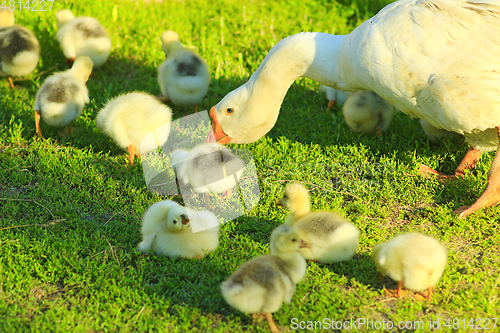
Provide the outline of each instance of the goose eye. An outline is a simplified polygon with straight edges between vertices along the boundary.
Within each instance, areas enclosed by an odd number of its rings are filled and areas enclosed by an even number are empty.
[[[173,220],[173,224],[177,224],[177,220]]]
[[[228,108],[225,110],[225,114],[228,115],[232,114],[234,111],[232,108]]]

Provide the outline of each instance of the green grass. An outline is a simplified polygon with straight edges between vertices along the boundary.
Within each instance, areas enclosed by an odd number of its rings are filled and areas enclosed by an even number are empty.
[[[293,317],[301,321],[342,320],[365,318],[375,321],[424,321],[428,332],[429,320],[440,320],[441,331],[451,331],[443,326],[448,317],[466,320],[498,316],[500,307],[499,230],[500,207],[488,208],[462,220],[451,214],[451,209],[471,203],[481,194],[493,155],[485,153],[475,171],[467,175],[464,180],[446,184],[423,178],[416,173],[421,162],[448,173],[454,170],[468,146],[446,142],[438,146],[429,143],[416,120],[397,113],[390,128],[381,138],[353,133],[344,122],[338,109],[326,111],[327,100],[317,93],[318,84],[302,78],[293,84],[285,99],[275,128],[258,142],[242,146],[253,153],[260,181],[260,203],[244,216],[222,225],[219,248],[202,260],[182,260],[143,254],[138,251],[141,217],[149,205],[165,198],[147,191],[140,161],[127,168],[125,153],[95,127],[94,118],[107,100],[119,94],[136,90],[160,94],[155,71],[164,58],[159,37],[165,29],[177,30],[183,43],[195,47],[207,61],[213,76],[209,91],[199,109],[208,109],[248,79],[274,44],[282,38],[301,31],[320,31],[345,35],[383,6],[383,1],[248,1],[244,6],[234,1],[166,1],[159,3],[116,1],[55,2],[51,12],[17,12],[17,23],[32,28],[42,45],[40,64],[32,75],[16,83],[18,89],[10,90],[5,79],[0,80],[0,332],[136,332],[262,332],[268,329],[266,321],[256,321],[226,305],[219,291],[219,284],[244,261],[267,252],[270,231],[285,220],[287,212],[274,204],[288,181],[302,181],[311,189],[313,210],[330,209],[348,217],[360,230],[360,247],[353,260],[327,266],[310,262],[306,277],[299,283],[291,304],[285,305],[273,316],[283,330],[290,331]],[[42,130],[48,141],[34,140],[33,106],[36,93],[46,76],[65,68],[65,61],[56,39],[55,11],[70,7],[78,15],[93,15],[107,27],[114,43],[110,60],[88,82],[91,101],[75,124],[80,130],[64,139],[42,121]],[[449,263],[431,301],[419,301],[413,298],[393,299],[384,294],[382,286],[395,287],[390,279],[377,280],[375,267],[370,257],[371,246],[404,231],[421,231],[439,238],[449,250]],[[192,109],[173,106],[175,119],[191,113]]]

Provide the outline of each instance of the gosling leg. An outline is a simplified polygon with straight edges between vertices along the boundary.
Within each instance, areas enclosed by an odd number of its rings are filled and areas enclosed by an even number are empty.
[[[126,148],[128,148],[129,155],[128,157],[129,161],[129,165],[133,165],[134,161],[135,153],[135,147],[132,145],[130,145]]]
[[[37,110],[35,110],[35,117],[36,133],[35,135],[42,139],[46,139],[42,136],[40,125],[39,124],[41,116],[41,111]]]
[[[269,324],[269,326],[271,330],[271,332],[275,333],[279,333],[280,331],[276,325],[273,320],[272,315],[272,314],[268,312],[264,314]]]

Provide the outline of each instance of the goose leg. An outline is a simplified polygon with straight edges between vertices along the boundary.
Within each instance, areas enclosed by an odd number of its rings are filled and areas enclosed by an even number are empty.
[[[335,102],[337,101],[333,100],[330,100],[328,103],[328,110],[334,109],[332,108],[335,106]]]
[[[396,289],[392,290],[389,290],[385,288],[385,284],[383,287],[383,291],[389,296],[392,297],[399,297],[397,298],[403,297],[405,296],[405,292],[403,289],[403,281],[398,281],[398,285]]]
[[[458,177],[463,177],[465,174],[465,170],[473,170],[477,164],[481,155],[481,151],[478,150],[472,147],[470,147],[462,160],[455,170],[455,176]]]
[[[42,137],[41,129],[39,124],[41,116],[41,111],[37,110],[35,110],[35,118],[36,132],[36,136],[41,137],[39,138],[44,139],[43,135]]]
[[[274,322],[272,316],[272,314],[268,312],[267,312],[264,314],[269,324],[269,326],[271,330],[271,332],[275,333],[279,333],[280,331]]]
[[[471,214],[480,209],[498,204],[500,201],[500,149],[497,150],[495,157],[491,165],[489,170],[487,183],[486,187],[484,191],[474,204],[470,206],[462,206],[452,212],[458,214],[460,218],[466,217]],[[497,128],[498,134],[500,140],[500,127]]]
[[[221,197],[221,199],[225,199],[231,196],[232,192],[232,189],[228,189],[228,191],[227,189]]]
[[[405,296],[405,292],[403,290],[403,281],[401,280],[402,281],[398,281],[398,285],[396,293],[397,297],[403,297]]]
[[[428,288],[428,292],[427,299],[430,300],[431,300],[433,293],[432,287],[430,287]]]
[[[434,170],[422,164],[419,168],[419,173],[425,176],[434,175],[438,175],[442,180],[449,179],[455,179],[459,177],[463,177],[465,174],[465,170],[473,170],[477,164],[479,159],[481,155],[481,151],[478,150],[472,147],[470,147],[466,153],[464,157],[460,163],[457,167],[453,175],[446,175],[443,173]]]
[[[128,148],[129,155],[128,157],[129,161],[129,165],[132,165],[134,161],[135,153],[135,147],[132,145],[130,145],[126,148]]]
[[[208,210],[209,206],[209,193],[207,192],[205,192],[205,208],[207,208]]]
[[[196,103],[195,108],[195,113],[198,113],[198,106]]]
[[[59,136],[61,137],[65,137],[74,133],[76,128],[74,127],[72,127],[72,120],[63,130],[59,132]]]
[[[10,87],[13,89],[15,88],[14,85],[12,78],[13,77],[8,76],[7,79]]]
[[[164,104],[168,104],[171,100],[167,97],[165,97],[161,95],[159,95],[158,98],[160,101],[161,102]]]

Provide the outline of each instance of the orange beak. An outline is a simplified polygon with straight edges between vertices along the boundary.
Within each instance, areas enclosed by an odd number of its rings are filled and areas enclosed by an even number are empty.
[[[308,243],[307,243],[303,240],[301,238],[301,242],[299,248],[311,248],[312,246]]]
[[[185,214],[182,214],[181,216],[180,214],[181,220],[182,225],[187,225],[190,221],[189,217]]]
[[[282,199],[279,199],[276,203],[277,206],[283,206],[282,201]]]
[[[224,133],[220,124],[217,119],[216,113],[215,110],[215,106],[213,106],[210,110],[209,115],[212,121],[212,131],[209,135],[205,141],[205,143],[216,141],[216,142],[221,144],[228,143],[231,141],[231,137]]]

